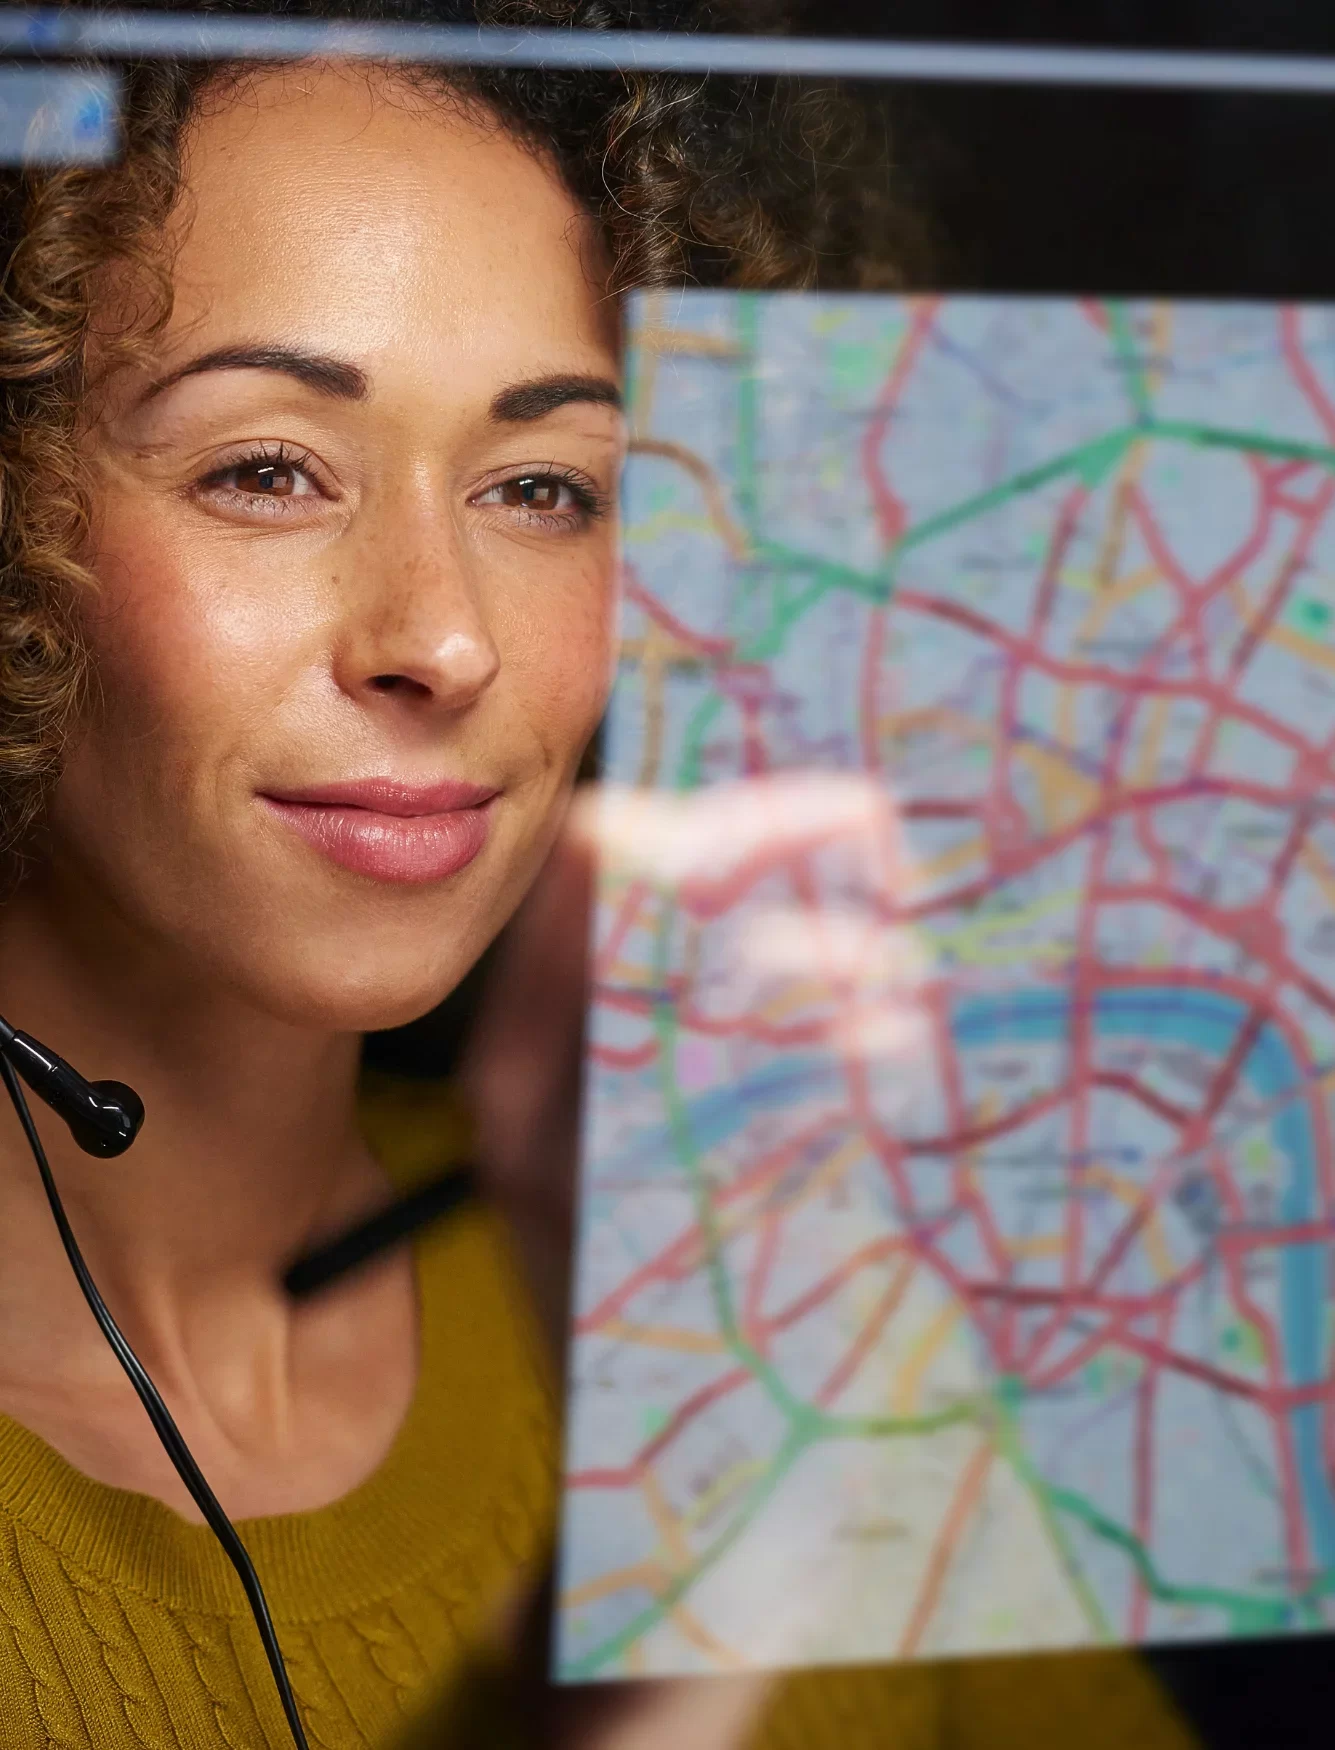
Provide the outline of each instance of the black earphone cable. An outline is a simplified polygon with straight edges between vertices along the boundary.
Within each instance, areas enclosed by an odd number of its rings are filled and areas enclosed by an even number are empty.
[[[0,1050],[0,1072],[41,1175],[44,1190],[66,1254],[85,1299],[101,1331],[134,1388],[169,1459],[237,1573],[247,1597],[297,1750],[310,1750],[260,1580],[242,1542],[191,1453],[156,1386],[109,1311],[87,1267],[67,1217],[25,1095],[14,1070],[4,1052]]]

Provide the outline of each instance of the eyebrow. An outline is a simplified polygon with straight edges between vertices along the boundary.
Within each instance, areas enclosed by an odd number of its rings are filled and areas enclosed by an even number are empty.
[[[516,384],[501,391],[493,398],[490,409],[491,418],[497,422],[512,423],[535,421],[566,405],[583,402],[607,405],[619,410],[622,405],[621,395],[614,381],[602,377],[560,374]]]
[[[346,400],[363,400],[370,394],[370,382],[365,372],[347,360],[286,346],[235,345],[216,348],[191,360],[151,384],[140,399],[145,403],[188,377],[215,371],[232,370],[261,370],[282,373],[323,395]],[[533,423],[566,405],[581,403],[605,404],[619,410],[622,405],[621,393],[612,379],[580,374],[557,374],[514,384],[496,393],[490,405],[490,418],[501,423]]]
[[[279,372],[322,394],[339,399],[360,400],[367,398],[370,387],[366,374],[358,367],[344,360],[291,347],[237,345],[218,348],[197,357],[150,385],[140,400],[146,402],[188,377],[212,371],[246,369]]]

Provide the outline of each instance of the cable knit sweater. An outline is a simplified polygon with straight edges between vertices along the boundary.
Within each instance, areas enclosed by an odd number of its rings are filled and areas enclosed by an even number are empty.
[[[422,1371],[413,1406],[388,1457],[365,1484],[329,1507],[240,1526],[266,1589],[313,1750],[360,1750],[389,1744],[487,1638],[519,1572],[543,1560],[555,1521],[556,1412],[506,1245],[493,1217],[476,1208],[457,1215],[419,1245]],[[4,1750],[285,1750],[290,1742],[240,1586],[211,1535],[154,1500],[92,1482],[21,1425],[0,1416],[0,1743]],[[1187,1750],[1193,1741],[1142,1667],[1126,1656],[1103,1654],[802,1675],[785,1682],[760,1729],[756,1750],[1000,1750],[1080,1743],[1081,1750]],[[403,1184],[447,1157],[459,1126],[437,1091],[383,1086],[367,1103],[367,1133]]]

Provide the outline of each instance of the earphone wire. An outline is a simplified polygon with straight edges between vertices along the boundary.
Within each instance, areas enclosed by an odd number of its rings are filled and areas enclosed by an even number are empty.
[[[0,1050],[0,1072],[41,1175],[44,1190],[67,1257],[85,1299],[103,1335],[132,1384],[169,1459],[239,1577],[256,1624],[294,1743],[299,1750],[309,1747],[261,1583],[242,1542],[199,1467],[156,1386],[107,1307],[89,1271],[67,1217],[25,1095],[15,1071],[4,1052]]]

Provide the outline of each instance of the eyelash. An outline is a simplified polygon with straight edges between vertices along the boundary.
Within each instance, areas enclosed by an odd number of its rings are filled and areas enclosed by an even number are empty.
[[[212,493],[256,511],[263,505],[262,515],[279,516],[294,514],[288,507],[290,501],[282,497],[269,497],[226,485],[227,477],[242,469],[269,466],[285,466],[307,477],[322,498],[330,496],[322,484],[320,471],[310,453],[280,442],[276,444],[260,444],[232,458],[197,481],[193,489],[198,494]]]
[[[585,526],[606,516],[610,502],[588,478],[578,471],[551,463],[543,467],[519,470],[487,486],[476,496],[480,498],[505,486],[530,481],[541,483],[555,482],[567,489],[575,503],[575,513],[553,513],[514,507],[525,523],[556,529]]]
[[[285,466],[306,476],[321,497],[330,497],[321,481],[319,468],[310,452],[281,443],[259,445],[231,459],[198,480],[193,489],[197,494],[211,493],[229,499],[261,514],[276,516],[299,514],[290,509],[291,498],[248,492],[226,484],[228,476],[248,467]],[[610,500],[585,476],[573,468],[562,468],[553,463],[540,468],[520,470],[483,488],[476,496],[480,498],[503,487],[524,481],[557,482],[574,498],[575,513],[555,513],[512,506],[526,525],[563,530],[600,520],[607,515]]]

